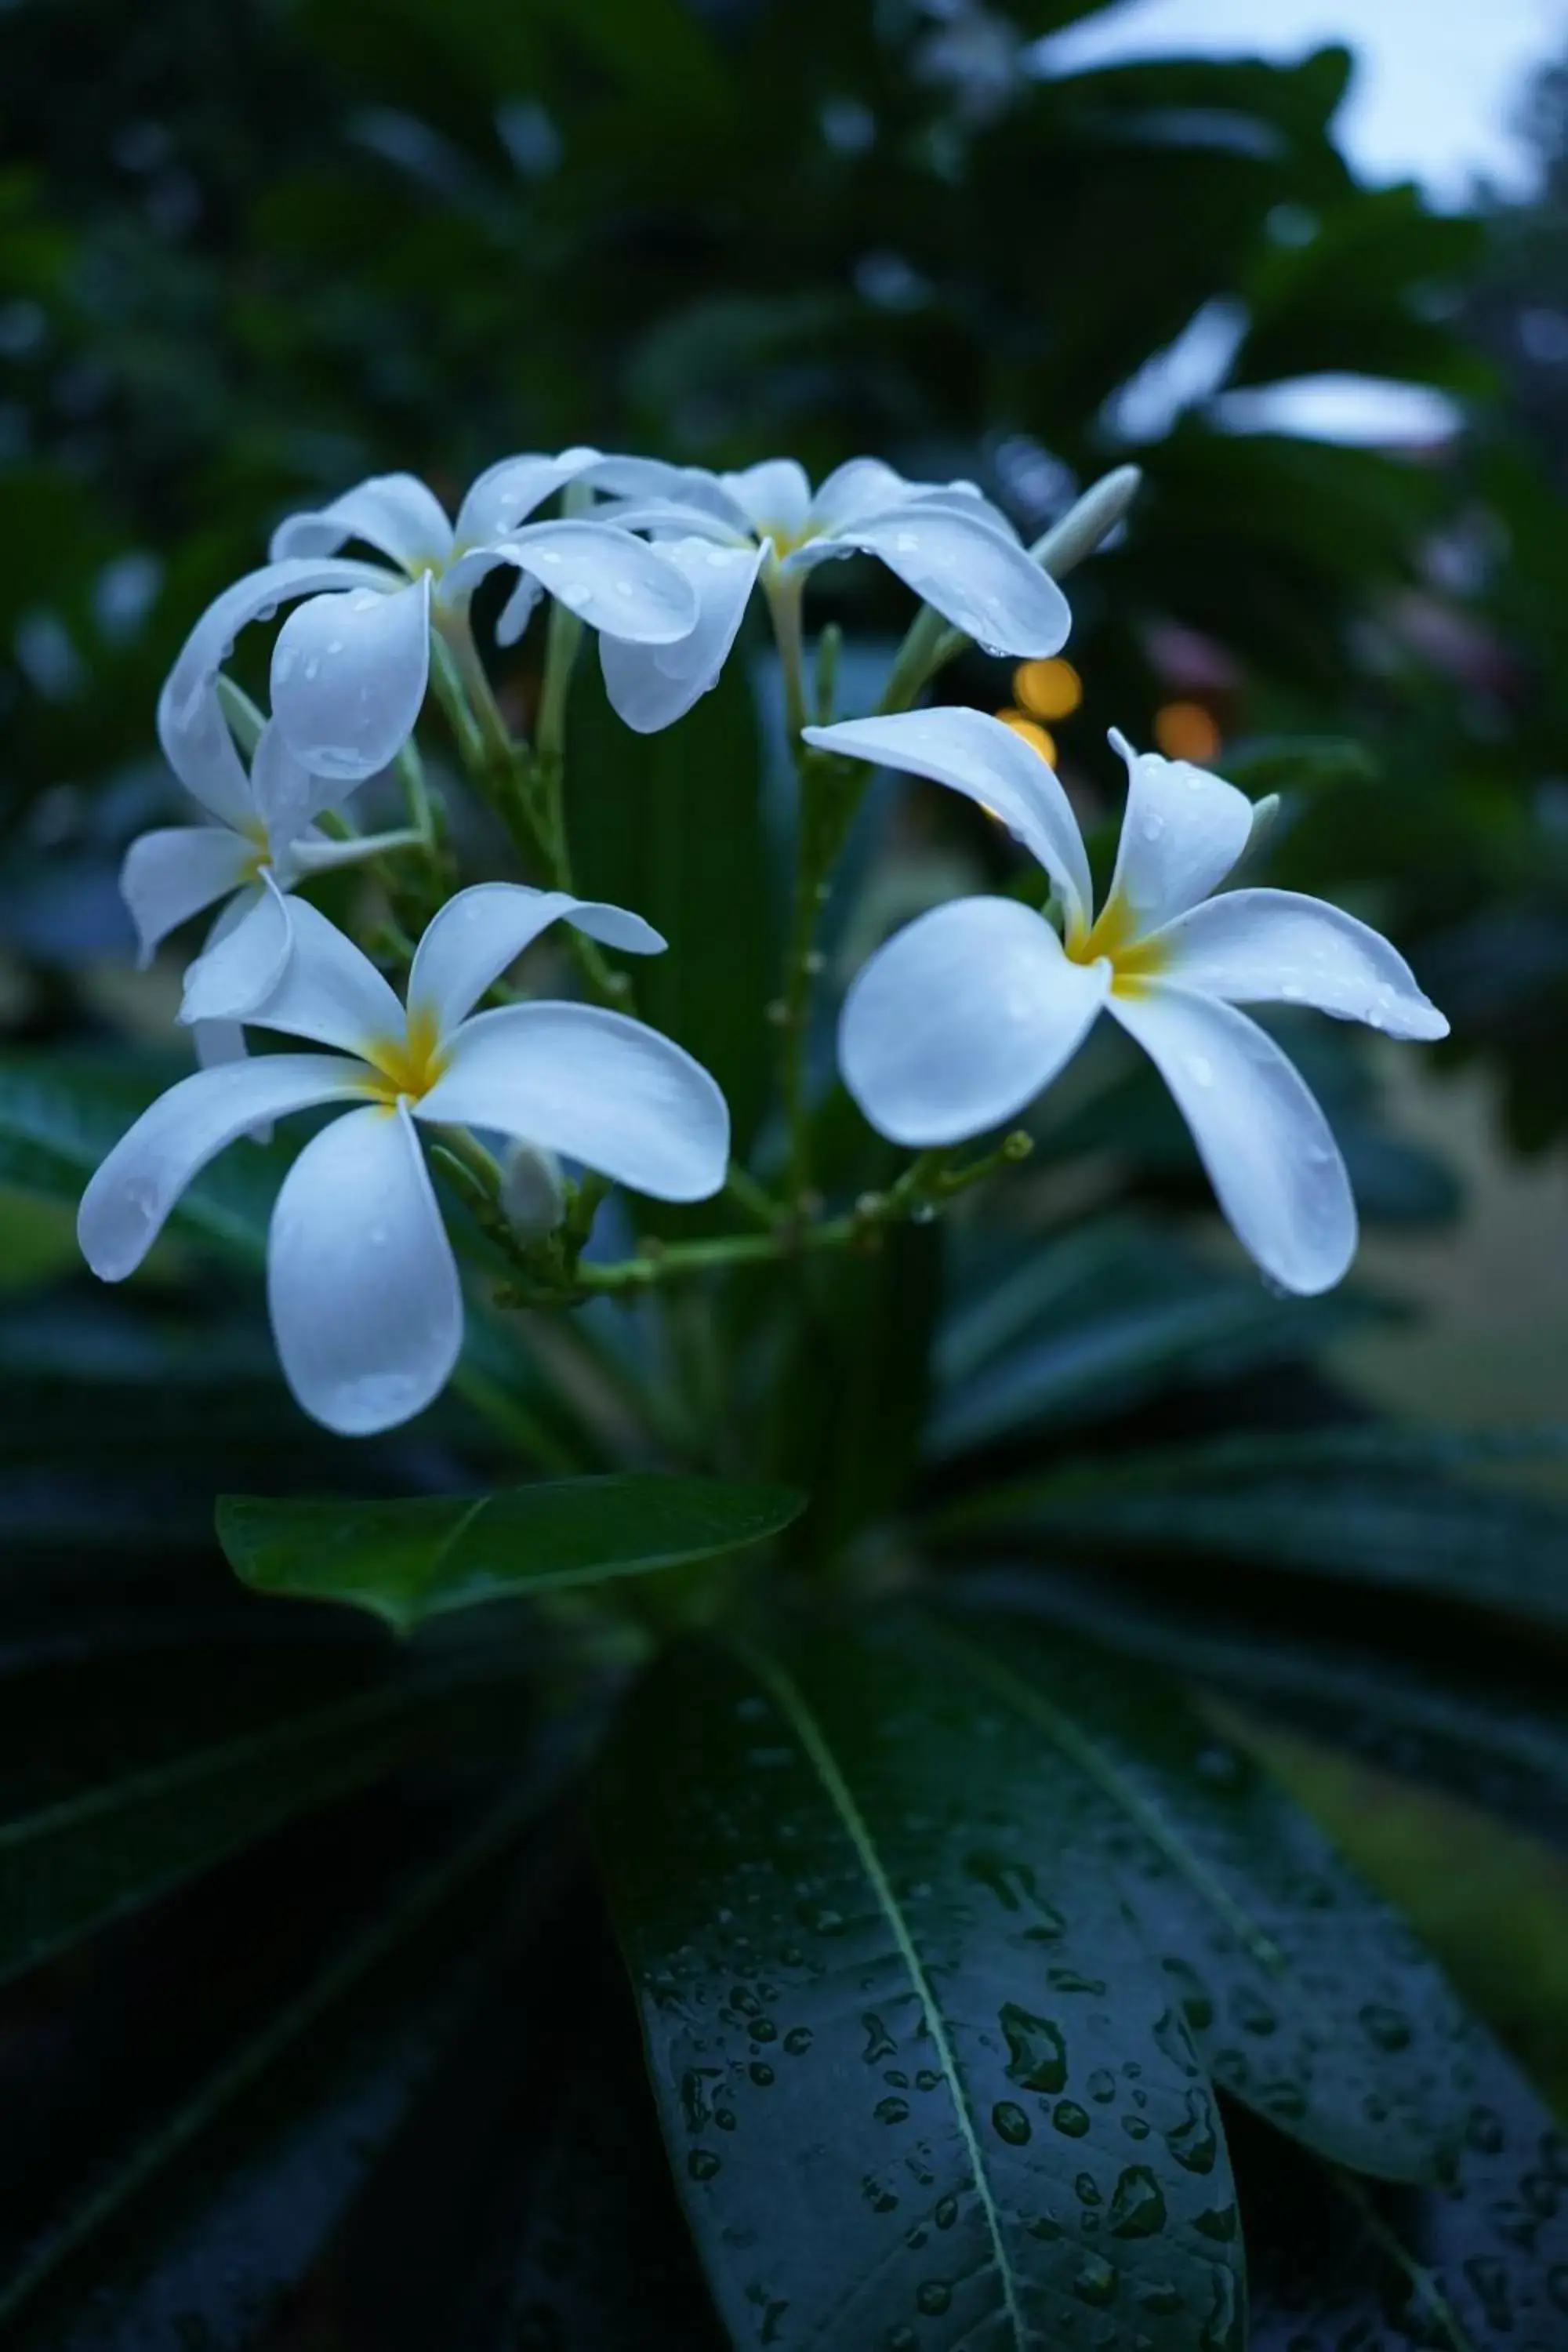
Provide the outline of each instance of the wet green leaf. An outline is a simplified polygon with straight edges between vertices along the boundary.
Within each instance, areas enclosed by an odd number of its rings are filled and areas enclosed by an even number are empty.
[[[1455,1474],[1533,1454],[1558,1454],[1565,1441],[1555,1430],[1519,1438],[1484,1433],[1473,1438],[1359,1427],[1234,1440],[1082,1465],[966,1498],[950,1515],[967,1530],[1003,1528],[1110,1556],[1236,1560],[1265,1570],[1358,1581],[1447,1598],[1553,1624],[1568,1623],[1568,1512],[1547,1498]]]
[[[1555,2352],[1568,2318],[1568,2138],[1502,2051],[1478,2034],[1476,2094],[1467,2116],[1464,2143],[1451,2179],[1427,2191],[1392,2192],[1321,2165],[1264,2135],[1237,2137],[1237,2162],[1254,2286],[1251,2352],[1328,2352],[1351,2343],[1370,2352],[1504,2352],[1504,2347]]]
[[[1385,1905],[1343,1864],[1313,1822],[1247,1754],[1224,1739],[1163,1676],[1058,1631],[1047,1638],[1011,1620],[963,1620],[950,1634],[954,1672],[971,1674],[1058,1750],[1067,1769],[1055,1834],[1082,1871],[1121,1879],[1128,1900],[1173,1986],[1210,2076],[1224,2089],[1333,2159],[1384,2179],[1431,2179],[1460,2139],[1468,2101],[1462,2013],[1451,1990]]]
[[[480,1496],[361,1502],[226,1496],[218,1503],[218,1537],[236,1572],[256,1590],[291,1597],[349,1602],[372,1612],[403,1633],[436,1613],[525,1594],[563,1591],[725,1556],[778,1534],[805,1507],[803,1495],[780,1486],[630,1474],[535,1484]]]
[[[1016,1715],[942,1663],[907,1622],[807,1627],[780,1648],[696,1646],[669,1654],[634,1698],[612,1742],[596,1792],[599,1838],[618,1929],[635,1982],[670,2158],[721,2311],[737,2342],[807,2341],[831,2352],[883,2345],[940,2352],[983,2340],[1016,2352],[1046,2352],[1073,2319],[1109,2352],[1240,2347],[1245,2336],[1242,2261],[1224,2139],[1172,1986],[1132,1926],[1115,1879],[1078,1866],[1055,1834],[1064,1790],[1060,1757]]]
[[[519,1715],[516,1665],[510,1675],[474,1671],[394,1678],[254,1725],[231,1737],[215,1736],[124,1771],[109,1769],[68,1791],[19,1806],[0,1822],[0,1978],[13,1976],[303,1813],[324,1806],[419,1756],[491,1746]]]

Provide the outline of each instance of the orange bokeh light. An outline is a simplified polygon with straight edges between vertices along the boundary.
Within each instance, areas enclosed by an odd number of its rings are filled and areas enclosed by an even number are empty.
[[[1078,709],[1083,699],[1082,679],[1070,663],[1058,657],[1034,659],[1020,665],[1014,673],[1013,685],[1016,699],[1026,714],[1037,720],[1061,720]]]
[[[1210,712],[1198,702],[1178,700],[1164,705],[1156,712],[1153,723],[1154,739],[1159,751],[1167,757],[1203,765],[1219,753],[1222,740],[1218,725]]]
[[[1048,730],[1037,720],[1020,709],[1008,708],[995,713],[1001,721],[1030,744],[1047,762],[1054,768],[1057,762],[1058,753],[1055,739]]]

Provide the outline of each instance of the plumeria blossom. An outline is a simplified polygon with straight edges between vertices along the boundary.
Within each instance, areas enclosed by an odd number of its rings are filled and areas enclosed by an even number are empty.
[[[876,556],[948,620],[991,650],[1024,657],[1055,654],[1068,638],[1071,616],[1061,589],[1029,558],[1005,517],[970,485],[910,483],[880,460],[861,457],[840,466],[814,493],[803,468],[793,459],[770,460],[740,472],[717,474],[644,459],[603,459],[588,478],[595,488],[616,494],[606,511],[628,527],[650,532],[696,591],[700,610],[695,628],[677,641],[655,646],[604,637],[600,656],[609,698],[624,721],[639,732],[656,731],[684,714],[720,677],[759,574],[773,595],[792,591],[819,562],[860,552]]]
[[[203,701],[241,629],[300,598],[278,635],[271,663],[271,702],[276,722],[291,751],[310,771],[342,783],[362,781],[391,761],[411,732],[424,700],[429,670],[431,626],[466,630],[468,603],[477,583],[497,565],[516,567],[530,584],[529,598],[548,590],[607,636],[646,645],[668,644],[691,632],[698,603],[685,574],[660,552],[614,521],[564,518],[530,524],[525,519],[544,499],[603,461],[594,449],[504,459],[474,482],[452,523],[428,487],[407,473],[371,478],[320,509],[285,519],[272,536],[269,562],[219,594],[193,629],[165,685],[162,707],[166,731],[199,725]],[[339,553],[352,541],[374,547],[386,561],[373,563]]]
[[[1056,1076],[1105,1009],[1153,1060],[1187,1124],[1226,1218],[1256,1262],[1285,1289],[1315,1294],[1341,1279],[1354,1254],[1357,1218],[1346,1169],[1325,1116],[1292,1064],[1238,1003],[1298,1003],[1409,1039],[1441,1038],[1448,1026],[1390,943],[1363,923],[1311,897],[1263,887],[1215,895],[1247,846],[1254,812],[1234,786],[1185,762],[1134,752],[1118,733],[1110,739],[1129,767],[1129,793],[1110,893],[1096,917],[1086,849],[1066,793],[1051,768],[1005,724],[973,709],[931,709],[805,730],[819,748],[922,776],[969,796],[1008,826],[1047,873],[1063,913],[1062,937],[1043,914],[1015,899],[984,896],[951,902],[915,920],[875,953],[853,982],[843,1010],[838,1050],[846,1084],[877,1129],[906,1146],[934,1147],[970,1138],[1012,1118]]]
[[[335,1051],[263,1055],[197,1072],[160,1097],[122,1138],[86,1187],[78,1234],[87,1261],[104,1280],[121,1280],[141,1263],[186,1186],[214,1155],[247,1130],[287,1112],[331,1105],[343,1113],[314,1136],[291,1165],[273,1209],[268,1244],[268,1294],[284,1376],[305,1412],[343,1435],[384,1431],[421,1411],[444,1387],[461,1349],[463,1314],[458,1273],[419,1139],[421,1130],[473,1127],[565,1156],[652,1197],[685,1202],[709,1197],[723,1184],[730,1139],[727,1107],[715,1081],[681,1048],[631,1018],[585,1004],[539,1001],[476,1013],[484,992],[548,924],[561,919],[625,952],[658,952],[665,941],[633,913],[560,894],[495,882],[461,890],[432,920],[414,957],[405,1007],[368,958],[305,900],[293,906],[294,947],[275,989],[248,1020]]]
[[[162,727],[163,748],[179,780],[205,813],[205,823],[151,830],[132,844],[121,866],[121,887],[138,935],[140,966],[146,967],[163,939],[194,915],[222,901],[204,952],[186,974],[183,1018],[195,1024],[198,1051],[205,1061],[230,1058],[244,1050],[242,1034],[227,1013],[261,1000],[278,983],[293,936],[287,896],[305,876],[364,859],[418,838],[407,830],[342,841],[327,838],[314,820],[342,796],[342,786],[310,774],[291,751],[274,720],[263,724],[247,773],[216,695],[210,688],[186,728]]]

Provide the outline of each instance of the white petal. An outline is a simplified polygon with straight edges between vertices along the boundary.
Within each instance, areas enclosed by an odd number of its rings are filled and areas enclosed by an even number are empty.
[[[463,1341],[462,1299],[456,1264],[414,1128],[405,1110],[376,1107],[349,1112],[314,1137],[293,1164],[278,1196],[268,1234],[268,1293],[274,1335],[286,1380],[303,1410],[344,1436],[369,1434],[408,1420],[435,1399],[451,1374]]]
[[[1032,657],[1055,654],[1068,639],[1072,617],[1063,592],[1018,544],[982,519],[930,499],[844,526],[830,544],[875,554],[915,592],[984,648],[996,653]]]
[[[247,1058],[248,1048],[242,1022],[226,1019],[192,1024],[191,1034],[197,1066],[205,1070]],[[262,895],[262,885],[250,884],[227,902],[210,929],[203,950],[205,954],[222,943],[255,907]],[[248,1139],[266,1145],[272,1139],[273,1124],[269,1118],[246,1129]]]
[[[472,1125],[526,1139],[648,1195],[675,1202],[705,1199],[721,1188],[729,1155],[729,1116],[722,1094],[711,1076],[681,1048],[640,1023],[595,1006],[540,1002],[475,1015],[456,1034],[447,1071],[416,1107],[419,1118]]]
[[[185,790],[225,824],[242,831],[254,820],[255,811],[250,784],[215,688],[209,678],[182,718],[177,719],[167,684],[159,699],[157,724],[163,754]]]
[[[167,756],[180,772],[170,741],[196,732],[210,734],[210,711],[216,711],[211,684],[245,625],[271,618],[282,602],[324,591],[385,590],[400,583],[382,567],[337,557],[291,559],[268,565],[247,575],[216,598],[192,629],[164,684],[159,705],[159,732]]]
[[[372,1046],[391,1039],[402,1041],[407,1033],[404,1008],[388,983],[360,949],[304,898],[289,900],[290,950],[280,980],[268,994],[246,1013],[250,1023],[363,1055]]]
[[[544,593],[539,583],[527,572],[519,572],[516,583],[496,623],[496,638],[498,646],[504,648],[516,644],[521,637],[535,607]]]
[[[388,594],[367,589],[314,597],[292,613],[279,635],[272,659],[271,689],[275,721],[301,761],[324,778],[357,783],[388,764],[412,732],[423,703],[428,673],[430,579],[428,575]]]
[[[642,643],[669,643],[688,635],[698,617],[697,597],[686,577],[661,552],[616,525],[569,520],[530,526],[495,544],[493,555],[517,564],[590,625],[608,635]]]
[[[1160,973],[1188,989],[1236,1003],[1296,1002],[1342,1018],[1362,1021],[1395,1037],[1431,1040],[1447,1034],[1449,1023],[1424,994],[1403,957],[1375,930],[1331,905],[1305,895],[1258,887],[1228,893],[1192,908],[1158,936],[1168,955]]]
[[[743,513],[759,537],[795,539],[805,529],[813,500],[808,478],[797,461],[786,458],[764,461],[741,471],[719,475],[719,484]]]
[[[1014,899],[975,898],[948,903],[916,919],[874,954],[847,991],[841,1018],[837,1050],[845,1083],[873,1127],[894,1141],[921,1148],[961,1141],[1004,1123],[1032,1101],[1069,1058],[1107,999],[1111,972],[1104,961],[1088,967],[1071,962],[1045,918]]]
[[[1160,982],[1110,998],[1110,1012],[1153,1059],[1188,1125],[1223,1212],[1244,1246],[1269,1276],[1293,1293],[1317,1294],[1341,1280],[1353,1255],[1358,1234],[1355,1207],[1344,1163],[1323,1112],[1293,1066],[1255,1022],[1231,1006]]]
[[[499,460],[479,476],[465,495],[457,520],[455,541],[459,549],[483,545],[514,530],[542,503],[568,483],[601,463],[601,454],[589,446],[574,446],[553,456],[529,453]]]
[[[819,531],[830,532],[865,514],[880,514],[913,494],[915,487],[879,458],[859,457],[844,462],[821,482],[810,502],[809,525]]]
[[[120,887],[138,934],[140,967],[146,968],[159,941],[188,918],[244,884],[255,848],[228,828],[214,825],[159,829],[138,837],[129,847],[121,869]]]
[[[464,1020],[489,988],[552,922],[564,919],[600,941],[632,953],[658,953],[668,942],[636,914],[599,902],[585,902],[566,893],[499,882],[475,885],[459,892],[434,916],[416,950],[406,992],[410,1014],[424,1013],[433,1019],[437,1036],[447,1036]]]
[[[600,640],[601,664],[609,701],[626,724],[642,734],[659,730],[683,715],[716,683],[735,640],[763,557],[761,546],[723,547],[698,538],[660,541],[660,553],[689,580],[699,602],[698,622],[687,636],[668,646],[638,646],[605,635]]]
[[[682,499],[605,500],[595,511],[594,520],[635,531],[646,531],[659,542],[674,537],[698,536],[719,545],[751,549],[757,540],[748,519],[718,492],[712,509]]]
[[[346,796],[344,784],[306,769],[274,718],[265,724],[252,757],[250,780],[257,813],[265,827],[275,856],[280,855],[303,834],[314,818]]]
[[[593,487],[616,499],[652,503],[698,513],[706,520],[721,522],[730,531],[751,536],[751,522],[744,509],[719,477],[703,468],[679,467],[661,460],[613,456],[603,457],[593,470]]]
[[[1092,891],[1087,854],[1071,805],[1056,772],[1016,731],[988,714],[964,708],[942,707],[804,729],[803,740],[818,748],[922,776],[966,795],[1007,826],[1043,866],[1063,898],[1071,922],[1087,922],[1091,908]]]
[[[1236,787],[1192,764],[1151,753],[1135,753],[1117,730],[1109,737],[1129,770],[1129,791],[1109,903],[1121,898],[1131,911],[1140,936],[1160,928],[1208,896],[1226,876],[1246,849],[1251,828],[1251,803]]]
[[[423,565],[441,566],[451,551],[452,528],[439,501],[421,480],[405,472],[367,478],[321,509],[295,514],[278,525],[268,550],[273,561],[331,554],[346,542],[355,539],[375,547],[410,575]]]
[[[253,907],[215,944],[210,944],[186,972],[179,1018],[186,1024],[239,1019],[249,1014],[279,986],[291,950],[290,913],[270,874],[263,874],[264,887]]]
[[[248,1051],[243,1024],[237,1021],[216,1020],[192,1024],[192,1039],[198,1066],[203,1070],[217,1068],[246,1058]],[[254,1139],[264,1141],[270,1139],[272,1127],[269,1119],[247,1131]]]
[[[247,1059],[196,1072],[154,1100],[110,1152],[86,1187],[79,1213],[78,1239],[89,1266],[104,1280],[121,1280],[139,1265],[179,1197],[201,1169],[223,1148],[259,1122],[354,1093],[363,1083],[342,1061],[324,1055],[290,1055]]]

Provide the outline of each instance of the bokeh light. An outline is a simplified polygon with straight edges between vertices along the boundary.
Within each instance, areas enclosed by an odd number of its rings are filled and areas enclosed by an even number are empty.
[[[1072,664],[1058,657],[1032,659],[1019,666],[1014,673],[1013,688],[1016,702],[1028,716],[1038,720],[1055,721],[1067,718],[1079,709],[1083,699],[1082,681]]]
[[[1166,757],[1201,764],[1216,757],[1221,748],[1221,732],[1212,714],[1200,703],[1178,699],[1162,706],[1154,716],[1153,730],[1156,746]]]
[[[1058,751],[1055,739],[1048,730],[1025,711],[1015,708],[1006,708],[995,714],[1003,722],[1032,746],[1053,769],[1057,765]]]

